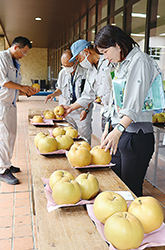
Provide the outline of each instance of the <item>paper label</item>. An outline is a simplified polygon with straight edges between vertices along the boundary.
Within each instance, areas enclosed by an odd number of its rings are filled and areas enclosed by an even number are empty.
[[[142,110],[143,111],[150,111],[165,108],[165,100],[164,91],[163,87],[161,74],[159,74],[155,79],[150,88],[146,96]],[[118,114],[120,110],[121,110],[123,106],[124,92],[126,81],[125,79],[114,79],[112,82],[113,86],[114,97],[115,103],[115,107]]]

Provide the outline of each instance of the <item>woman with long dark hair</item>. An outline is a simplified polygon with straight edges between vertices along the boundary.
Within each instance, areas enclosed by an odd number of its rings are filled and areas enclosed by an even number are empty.
[[[103,134],[101,146],[106,150],[110,147],[110,152],[113,156],[113,162],[118,164],[112,168],[131,190],[138,196],[142,196],[142,184],[151,158],[154,151],[154,137],[152,123],[152,104],[148,107],[144,108],[144,102],[150,88],[156,77],[161,83],[162,79],[160,74],[161,72],[156,62],[145,53],[141,51],[138,44],[129,36],[116,26],[107,25],[99,31],[95,38],[94,45],[97,52],[104,55],[105,59],[108,59],[110,63],[115,64],[115,77],[113,81],[113,101],[110,107],[111,121],[113,130],[109,133],[107,124]]]

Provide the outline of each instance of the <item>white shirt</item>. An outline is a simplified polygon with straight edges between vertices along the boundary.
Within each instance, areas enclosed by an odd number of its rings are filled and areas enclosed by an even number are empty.
[[[83,92],[81,96],[76,102],[85,108],[87,108],[89,103],[93,102],[95,100],[96,96],[100,97],[102,102],[104,105],[103,114],[107,117],[108,117],[109,107],[109,103],[111,98],[112,88],[111,84],[112,82],[111,76],[110,74],[109,61],[104,59],[104,56],[100,56],[97,69],[93,64],[92,69],[88,69],[85,87]]]
[[[80,115],[83,109],[83,107],[73,111],[67,116],[69,116],[74,119],[78,127],[78,132],[79,132],[81,136],[83,136],[87,139],[90,144],[91,142],[91,136],[92,130],[91,123],[92,109],[93,105],[90,105],[89,112],[87,115],[86,119],[85,119],[82,121],[80,121]],[[62,69],[59,73],[57,84],[62,93],[59,97],[59,103],[61,104],[65,104],[69,105],[70,103],[70,95],[72,90],[71,81],[71,74],[67,73],[66,73],[65,69]],[[86,74],[87,70],[78,65],[75,72],[74,76],[73,81],[75,81],[75,90],[76,98],[78,98],[81,96],[82,90],[81,91],[82,84],[82,80],[85,79],[86,79]],[[63,100],[61,100],[61,97],[63,97]],[[85,84],[86,86],[86,81]]]
[[[72,89],[71,86],[71,75],[72,74],[66,73],[65,69],[63,69],[59,72],[57,84],[58,89],[60,89],[65,100],[65,103],[61,103],[64,104],[69,105],[70,103],[70,97]],[[87,78],[86,77],[87,70],[78,65],[75,72],[74,76],[73,81],[75,81],[75,90],[76,98],[78,99],[81,95],[82,91],[81,90],[82,80]]]
[[[126,115],[134,121],[129,126],[127,130],[128,131],[130,126],[138,122],[140,126],[145,122],[152,122],[152,111],[142,111],[143,106],[145,98],[153,82],[157,75],[161,73],[160,69],[156,62],[147,54],[141,51],[139,47],[134,47],[127,56],[125,60],[120,64],[119,69],[115,71],[115,76],[119,79],[126,79],[126,85],[124,91],[123,108],[119,111],[119,116],[113,111],[111,114],[112,124],[119,122],[123,115]]]
[[[14,100],[16,91],[15,89],[10,89],[6,87],[4,87],[4,84],[10,81],[21,84],[22,77],[21,76],[20,71],[15,68],[13,64],[12,56],[10,52],[10,49],[3,51],[0,52],[0,102],[2,102],[6,104],[6,105],[10,105]],[[17,89],[17,97],[19,93],[19,92]],[[19,65],[20,65],[19,61],[17,60],[16,60]],[[16,73],[17,71],[17,75],[16,77]]]

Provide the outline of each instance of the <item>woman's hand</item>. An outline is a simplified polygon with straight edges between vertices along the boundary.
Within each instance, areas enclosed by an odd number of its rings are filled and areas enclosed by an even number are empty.
[[[84,110],[83,109],[80,115],[80,121],[84,120],[86,118],[87,114],[88,113]]]
[[[105,147],[105,151],[107,151],[110,147],[110,153],[111,155],[116,153],[118,146],[119,140],[122,134],[122,132],[121,132],[115,127],[110,133],[105,137],[107,138],[103,137],[103,141],[101,143],[101,148]],[[132,119],[131,118],[127,116],[123,116],[123,117],[120,121],[119,123],[126,129],[132,121]],[[106,125],[106,129],[108,128],[107,123]],[[112,128],[113,127],[110,127],[110,131]]]
[[[111,155],[116,153],[118,147],[118,143],[120,138],[122,134],[118,129],[113,129],[106,137],[101,143],[101,148],[105,147],[105,151],[108,151],[106,150],[110,149],[110,153]]]

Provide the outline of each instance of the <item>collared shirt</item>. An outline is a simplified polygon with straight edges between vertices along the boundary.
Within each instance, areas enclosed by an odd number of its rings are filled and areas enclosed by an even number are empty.
[[[102,102],[104,105],[103,112],[106,117],[108,116],[109,107],[109,103],[112,98],[111,99],[112,88],[112,84],[111,86],[112,81],[110,72],[109,61],[104,59],[104,56],[100,56],[98,63],[98,67],[97,68],[93,65],[92,69],[88,69],[88,70],[85,87],[81,97],[76,102],[85,108],[87,108],[89,103],[93,102],[95,100],[96,96],[100,97]]]
[[[71,85],[74,81],[75,85],[75,94],[76,98],[79,98],[81,96],[82,92],[82,80],[87,78],[86,77],[87,70],[78,65],[75,72],[73,77],[73,81],[71,83],[71,75],[70,73],[66,73],[65,69],[63,69],[59,72],[57,84],[58,89],[60,89],[62,93],[63,98],[65,99],[65,103],[63,101],[63,104],[69,105],[70,104],[70,100],[72,91],[72,85]]]
[[[21,84],[21,82],[22,78],[19,70],[15,68],[14,64],[13,63],[12,56],[10,52],[10,49],[3,51],[0,52],[0,92],[0,102],[7,103],[5,104],[9,105],[14,101],[15,97],[15,89],[10,89],[6,87],[4,87],[4,84],[10,81]],[[21,65],[20,64],[18,60],[16,60],[17,64]],[[17,93],[17,97],[19,93],[19,91],[18,90]]]
[[[134,123],[140,123],[140,127],[143,123],[143,122],[150,123],[152,122],[152,111],[142,111],[143,104],[146,96],[153,82],[157,75],[161,73],[160,69],[156,62],[147,54],[141,51],[139,47],[135,47],[129,53],[124,61],[120,63],[119,68],[115,72],[115,76],[119,79],[126,79],[126,83],[124,91],[123,107],[120,111],[118,116],[115,112],[111,113],[112,123],[113,125],[119,122],[123,115],[130,117],[134,121],[128,126],[127,131],[131,130],[132,131],[131,127],[135,127],[135,131],[138,125]]]

